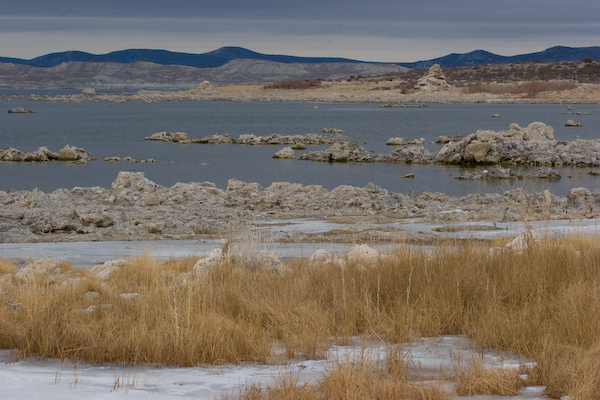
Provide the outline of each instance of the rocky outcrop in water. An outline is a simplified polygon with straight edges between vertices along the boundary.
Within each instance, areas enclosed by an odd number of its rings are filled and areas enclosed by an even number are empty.
[[[300,158],[300,160],[318,161],[325,162],[378,162],[385,161],[385,156],[377,154],[376,152],[365,149],[354,142],[345,142],[341,143],[335,143],[329,148],[325,150],[305,152]]]
[[[23,108],[24,107],[17,107],[8,110],[8,113],[27,113],[32,114],[30,113],[35,113],[35,111]]]
[[[69,145],[66,145],[65,147],[59,150],[58,155],[58,160],[63,161],[74,161],[82,163],[98,159],[84,149]]]
[[[509,168],[504,168],[499,165],[495,165],[480,172],[464,172],[456,179],[467,180],[485,180],[508,179],[542,179],[557,180],[562,178],[557,171],[551,168],[544,167],[536,168],[530,173],[526,174],[520,174]]]
[[[56,160],[65,161],[74,161],[82,163],[98,159],[85,150],[69,145],[67,145],[56,153],[51,151],[46,147],[41,147],[31,153],[22,151],[11,147],[11,148],[0,150],[0,161],[25,162],[43,162]]]
[[[194,140],[194,142],[206,144],[232,144],[236,143],[236,139],[232,138],[229,134],[223,134],[220,133],[208,136],[207,136],[201,139]]]
[[[54,160],[58,160],[58,153],[52,152],[45,147],[41,147],[31,153],[22,151],[11,147],[7,149],[0,150],[0,161],[13,161],[36,162],[40,162]]]
[[[581,122],[573,120],[568,120],[565,124],[566,127],[581,127],[586,126]]]
[[[427,141],[423,138],[418,139],[414,139],[412,140],[407,142],[405,138],[396,137],[392,137],[387,140],[386,145],[391,146],[415,145],[425,145]]]
[[[363,187],[343,186],[328,190],[318,185],[304,185],[286,182],[275,182],[268,187],[232,179],[224,190],[209,182],[178,183],[167,189],[147,179],[143,173],[120,172],[110,189],[95,187],[79,187],[44,193],[36,189],[29,191],[0,191],[0,242],[74,241],[215,238],[233,234],[247,236],[256,231],[256,221],[308,218],[363,222],[327,234],[267,231],[259,231],[264,239],[269,234],[272,240],[283,242],[339,241],[374,240],[382,241],[406,239],[407,232],[377,224],[402,221],[408,218],[419,218],[421,222],[446,223],[469,221],[521,221],[524,214],[530,219],[600,218],[600,190],[574,189],[566,197],[554,196],[546,190],[541,193],[528,193],[520,189],[510,190],[502,194],[471,194],[460,198],[427,191],[416,194],[393,193],[372,184]],[[421,237],[412,235],[411,240]]]
[[[294,153],[294,150],[290,147],[286,147],[282,149],[275,153],[274,158],[283,159],[295,159],[296,157]]]
[[[454,164],[472,163],[495,164],[504,163],[516,165],[580,165],[595,166],[600,165],[600,140],[591,140],[555,141],[554,136],[554,130],[549,126],[541,122],[534,122],[523,128],[514,123],[510,125],[509,130],[503,131],[480,130],[467,136],[461,140],[447,143],[434,157],[435,162]]]
[[[179,144],[188,144],[192,142],[188,137],[187,133],[183,132],[174,132],[176,133],[170,132],[157,132],[146,138],[144,140],[162,141],[167,142],[173,142]]]
[[[235,144],[258,145],[320,145],[351,141],[350,138],[339,133],[335,133],[329,136],[315,134],[297,135],[286,135],[274,134],[267,136],[257,136],[253,134],[242,134],[236,139],[227,134],[219,133],[211,135],[198,139],[188,139],[187,133],[181,132],[156,132],[143,140],[150,140],[179,143],[180,144],[194,143],[207,144]]]
[[[314,134],[298,135],[285,135],[273,134],[269,136],[257,136],[253,134],[242,134],[236,140],[227,134],[217,134],[208,136],[194,141],[198,143],[213,144],[224,144],[228,143],[254,145],[296,145],[300,144],[309,145],[318,145],[331,144],[337,142],[351,141],[351,139],[336,132],[330,136],[326,136]]]
[[[406,139],[405,138],[397,137],[392,137],[387,140],[386,145],[391,146],[400,146],[407,145]]]
[[[429,163],[434,159],[430,152],[421,146],[412,146],[394,150],[388,155],[382,155],[370,150],[367,150],[354,142],[335,143],[329,148],[325,150],[305,152],[299,159],[302,160],[328,162],[375,162],[412,163]]]
[[[422,164],[431,163],[433,159],[433,156],[428,150],[421,146],[411,146],[405,148],[397,149],[391,152],[385,159],[386,161],[390,162],[412,164]]]

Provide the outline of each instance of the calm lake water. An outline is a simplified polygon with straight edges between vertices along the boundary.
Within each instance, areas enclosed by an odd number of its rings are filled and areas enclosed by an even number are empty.
[[[345,129],[345,133],[367,149],[387,154],[395,148],[384,145],[389,137],[398,136],[410,140],[423,137],[430,143],[426,147],[433,152],[442,147],[431,143],[440,135],[468,134],[480,129],[506,130],[513,121],[524,127],[535,120],[553,126],[557,140],[571,140],[578,136],[585,139],[600,138],[600,107],[596,105],[574,105],[574,112],[587,112],[592,115],[567,115],[566,105],[442,104],[431,104],[425,108],[381,108],[376,104],[317,103],[201,102],[127,103],[67,103],[33,102],[22,98],[0,103],[0,148],[14,147],[24,151],[32,151],[43,145],[56,152],[67,143],[84,149],[100,159],[84,165],[59,162],[37,163],[5,163],[0,165],[0,190],[38,188],[46,192],[78,186],[97,186],[109,188],[119,171],[141,171],[152,181],[168,187],[178,182],[209,181],[224,189],[231,177],[265,186],[280,181],[322,185],[329,189],[342,185],[364,186],[370,182],[389,190],[401,193],[429,190],[455,195],[480,192],[495,192],[517,187],[538,191],[549,187],[552,193],[565,195],[571,187],[583,186],[593,190],[599,186],[600,178],[589,175],[590,168],[557,168],[563,179],[557,182],[536,181],[498,182],[465,181],[454,179],[467,169],[455,166],[384,164],[334,164],[305,161],[272,159],[273,154],[285,146],[207,145],[197,144],[181,145],[141,140],[157,131],[184,131],[191,138],[198,138],[217,133],[227,133],[236,138],[241,134],[270,135],[274,133],[285,135],[320,133],[323,128]],[[156,163],[106,162],[102,160],[109,156],[156,159]],[[36,114],[8,114],[6,110],[20,106],[34,110]],[[583,122],[587,126],[575,128],[563,126],[568,118]],[[398,177],[413,172],[416,179],[402,179]],[[327,148],[329,146],[309,146],[307,151]],[[16,92],[4,90],[0,95]],[[298,158],[304,151],[295,151]]]

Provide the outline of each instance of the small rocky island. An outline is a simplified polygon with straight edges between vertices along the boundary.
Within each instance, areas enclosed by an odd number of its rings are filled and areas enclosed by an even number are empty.
[[[60,161],[71,161],[80,163],[84,163],[98,159],[85,150],[71,145],[67,145],[58,151],[58,153],[50,151],[47,147],[43,146],[32,152],[26,152],[11,147],[7,149],[0,149],[0,161],[17,162],[35,162]]]

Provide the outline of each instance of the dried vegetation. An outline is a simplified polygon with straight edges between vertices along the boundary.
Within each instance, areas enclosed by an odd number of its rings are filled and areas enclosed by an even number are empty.
[[[163,263],[142,254],[104,280],[85,271],[61,266],[62,272],[50,276],[41,271],[23,274],[4,260],[1,265],[0,282],[7,306],[0,307],[0,347],[18,350],[19,357],[38,356],[102,363],[114,362],[189,365],[247,362],[276,363],[275,349],[283,349],[287,357],[322,357],[330,345],[353,336],[376,337],[391,345],[424,336],[466,334],[482,346],[511,351],[536,362],[528,372],[528,384],[545,385],[552,398],[568,395],[589,399],[600,399],[600,318],[600,242],[592,235],[559,240],[543,238],[523,251],[494,251],[473,241],[444,246],[434,254],[409,249],[401,245],[375,262],[348,259],[344,269],[337,263],[290,260],[280,272],[266,271],[238,261],[226,261],[204,271],[194,271],[194,258],[173,260]],[[271,388],[254,387],[241,396],[248,399],[279,398],[339,398],[444,398],[442,386],[423,384],[404,367],[401,352],[391,352],[385,365],[372,365],[358,359],[334,365],[322,380],[314,384],[302,384],[289,377]],[[470,369],[455,371],[454,381],[459,394],[513,394],[523,383],[514,371],[489,371],[474,362]]]
[[[301,90],[312,89],[317,88],[321,86],[321,81],[313,79],[307,79],[305,80],[300,79],[296,80],[286,80],[264,85],[264,89],[278,89],[297,90]]]

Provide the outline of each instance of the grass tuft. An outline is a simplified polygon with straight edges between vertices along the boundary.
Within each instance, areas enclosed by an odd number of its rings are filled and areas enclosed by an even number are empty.
[[[480,360],[474,358],[465,369],[459,367],[455,368],[455,372],[458,383],[456,391],[459,396],[465,396],[484,395],[515,396],[519,395],[519,390],[525,385],[525,381],[520,377],[517,370],[500,368],[486,368]]]

